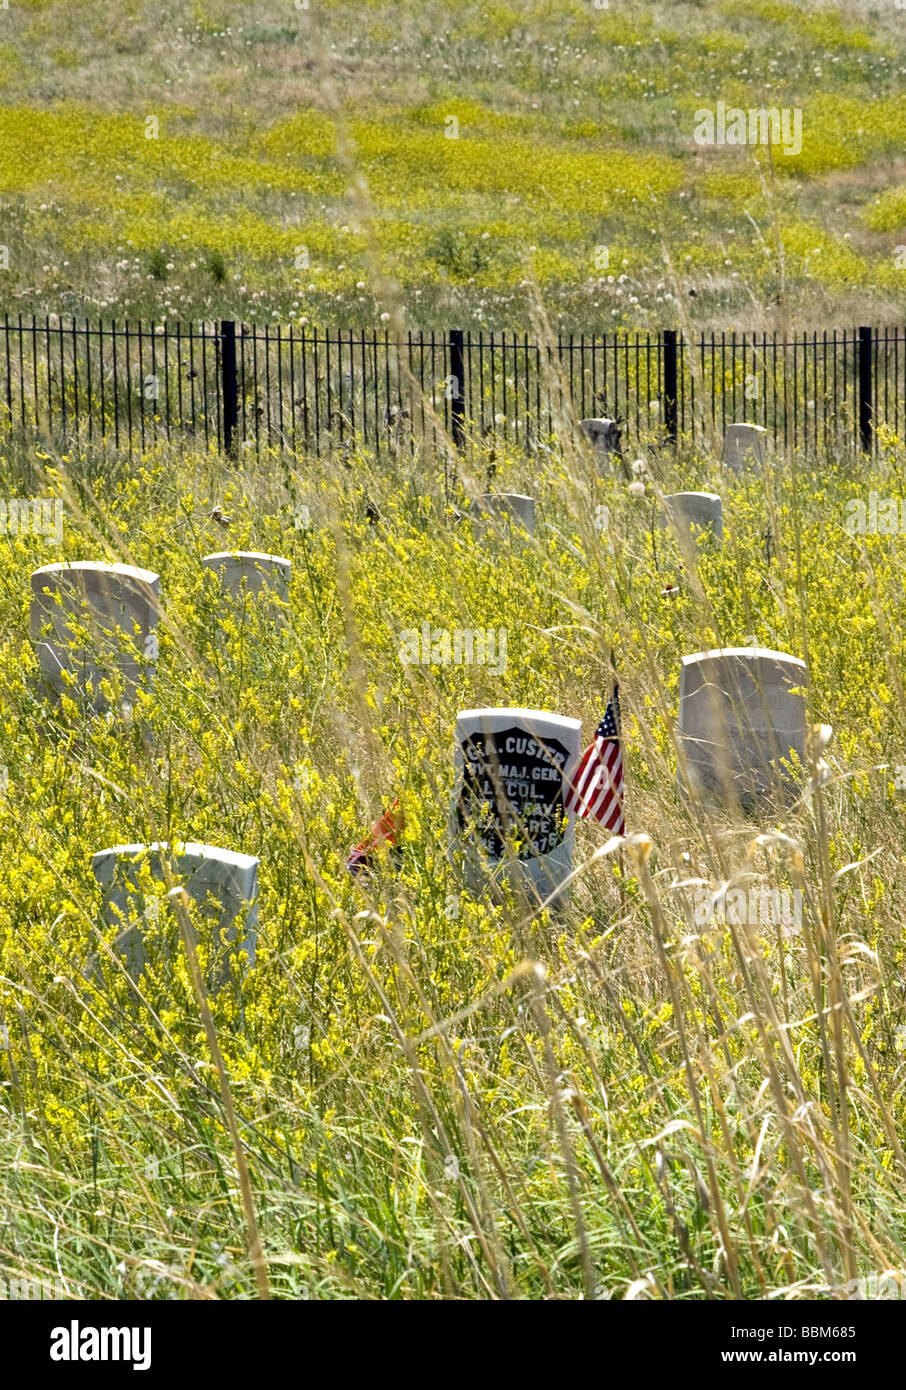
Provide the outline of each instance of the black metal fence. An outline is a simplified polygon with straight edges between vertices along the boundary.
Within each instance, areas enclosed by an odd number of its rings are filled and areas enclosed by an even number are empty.
[[[186,324],[19,318],[0,322],[0,425],[66,442],[75,436],[133,453],[158,441],[192,437],[206,448],[319,452],[357,440],[379,455],[384,449],[446,433],[455,442],[496,435],[529,449],[546,442],[571,418],[596,416],[622,418],[628,440],[711,440],[736,420],[764,425],[778,446],[811,450],[874,449],[880,425],[900,433],[906,422],[906,329],[850,329],[788,336],[712,332],[689,341],[677,333],[571,335],[543,345],[517,334],[411,333],[400,339],[388,331],[314,330],[222,323]]]

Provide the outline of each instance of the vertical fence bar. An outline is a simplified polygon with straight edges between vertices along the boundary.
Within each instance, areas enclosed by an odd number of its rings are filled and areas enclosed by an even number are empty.
[[[449,347],[450,375],[452,379],[451,414],[452,438],[456,448],[462,448],[465,443],[464,352],[464,341],[463,330],[454,329],[449,332]]]
[[[31,320],[32,355],[35,422],[36,431],[40,429],[39,400],[38,365],[37,348],[37,319],[32,313]]]
[[[77,331],[75,315],[71,315],[72,356],[73,366],[73,420],[74,432],[77,437],[80,425],[78,355]]]
[[[238,446],[237,426],[238,422],[238,401],[236,347],[236,326],[234,321],[221,321],[221,385],[223,416],[223,440],[224,452],[231,457],[236,457]]]
[[[664,384],[664,417],[667,439],[675,447],[678,441],[677,411],[677,329],[666,329],[663,334]]]
[[[330,328],[325,328],[323,341],[324,349],[324,363],[326,394],[326,431],[330,440],[334,428],[332,392],[332,382],[333,374],[332,369]]]
[[[362,409],[361,413],[363,441],[367,447],[368,441],[368,405],[366,343],[364,329],[359,332],[358,344],[360,349],[360,357],[362,400]],[[378,432],[376,414],[377,405],[375,396],[374,406],[375,416],[375,437]]]
[[[380,460],[381,436],[382,432],[379,411],[380,381],[378,354],[378,338],[377,329],[372,330],[371,346],[372,369],[374,385],[374,400],[373,404],[375,433],[375,451],[377,459]]]
[[[168,442],[172,442],[172,423],[170,397],[170,367],[171,345],[173,337],[170,327],[170,321],[165,319],[163,327],[162,347],[163,353],[164,401],[164,421],[165,437]],[[179,369],[177,356],[177,381],[179,378]]]
[[[150,332],[151,370],[152,387],[149,398],[152,402],[151,418],[153,427],[153,441],[157,442],[159,435],[160,412],[159,401],[160,383],[157,369],[156,350],[157,328],[154,320],[151,321]]]
[[[201,385],[203,409],[205,444],[206,452],[210,446],[211,415],[209,402],[208,363],[209,358],[207,324],[203,322],[201,326],[200,339],[200,347],[202,378]],[[219,399],[219,384],[218,382],[217,398]],[[220,415],[218,410],[215,415]],[[219,432],[217,438],[219,443]]]
[[[418,331],[418,428],[423,444],[427,431],[425,424],[425,330],[421,327]],[[435,383],[438,378],[438,368],[436,368],[436,353],[440,346],[440,379],[444,381],[448,374],[443,369],[446,365],[446,355],[444,342],[435,343],[434,327],[431,331],[431,408],[436,415]],[[447,429],[447,392],[443,387],[443,428]],[[432,420],[431,427],[431,441],[435,444],[438,433]]]
[[[120,445],[119,424],[119,400],[117,354],[117,336],[116,321],[113,319],[111,327],[112,371],[113,407],[114,446],[117,451]]]
[[[99,317],[98,324],[99,387],[100,403],[100,433],[102,442],[106,443],[107,438],[104,369],[104,357],[103,353],[104,333],[103,321]]]
[[[271,439],[271,375],[270,368],[272,343],[269,330],[269,325],[265,323],[264,342],[264,400],[258,399],[258,418],[262,421],[265,435],[265,448],[270,447]]]
[[[306,452],[308,451],[310,434],[309,428],[310,416],[308,393],[308,376],[306,338],[306,330],[303,325],[301,339],[302,401],[302,419],[304,435],[304,444]],[[317,383],[315,383],[315,399],[317,392]]]
[[[26,421],[25,380],[24,349],[23,316],[19,312],[18,319],[18,348],[19,370],[20,421],[21,427],[25,431]]]
[[[823,441],[825,452],[828,447],[828,402],[827,379],[828,375],[827,362],[827,330],[824,330],[822,340],[822,366],[821,389],[823,424]]]
[[[253,391],[252,400],[256,459],[260,458],[260,423],[262,410],[260,396],[258,366],[258,332],[257,327],[253,325],[250,330],[252,349],[252,361]],[[241,336],[241,356],[243,388],[242,392],[243,406],[243,424],[245,427],[246,401],[245,376],[246,352],[246,336],[244,327]],[[247,439],[244,427],[243,434]]]
[[[133,451],[133,409],[131,375],[130,344],[129,321],[127,317],[124,321],[124,347],[126,378],[127,432],[129,443],[129,454],[131,459]]]
[[[186,365],[182,357],[182,325],[181,320],[177,320],[176,327],[176,369],[178,421],[180,430],[185,429],[185,418],[183,406],[183,378],[186,373]]]
[[[291,445],[293,453],[297,452],[296,406],[295,385],[294,346],[294,327],[290,323],[288,333],[289,382],[290,416],[290,427]],[[282,414],[282,401],[281,403],[281,416]]]
[[[6,390],[8,419],[10,430],[13,426],[12,393],[11,349],[9,316],[7,312],[4,319],[4,333],[6,360]]]
[[[872,361],[872,327],[861,326],[858,331],[858,398],[860,446],[863,453],[871,455],[873,440],[873,384]]]

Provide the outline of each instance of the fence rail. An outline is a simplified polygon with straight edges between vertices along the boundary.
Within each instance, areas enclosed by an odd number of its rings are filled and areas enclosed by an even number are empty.
[[[501,436],[531,450],[550,439],[569,417],[566,398],[575,417],[604,416],[622,419],[628,440],[709,440],[737,420],[765,425],[777,445],[807,450],[858,448],[871,453],[882,425],[900,433],[906,424],[906,328],[862,328],[790,335],[714,333],[689,340],[676,333],[572,335],[544,345],[514,333],[410,333],[401,339],[381,330],[360,331],[250,326],[234,322],[187,324],[17,318],[6,316],[0,324],[0,420],[16,431],[67,441],[76,437],[133,452],[159,440],[193,437],[207,448],[321,452],[357,440],[376,452],[445,432],[460,447],[470,438]]]

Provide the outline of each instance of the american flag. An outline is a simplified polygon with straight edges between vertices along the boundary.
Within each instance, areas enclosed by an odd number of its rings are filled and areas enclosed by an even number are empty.
[[[585,750],[564,797],[564,808],[582,818],[593,817],[613,833],[620,835],[625,834],[624,799],[624,772],[619,727],[620,716],[618,690],[615,685],[613,696],[597,729],[592,744]]]

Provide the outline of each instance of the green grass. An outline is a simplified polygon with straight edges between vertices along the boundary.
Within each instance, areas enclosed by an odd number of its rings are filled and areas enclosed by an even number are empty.
[[[0,498],[64,497],[64,545],[0,534],[0,837],[0,1279],[49,1282],[80,1298],[372,1298],[830,1298],[852,1281],[906,1268],[904,1187],[906,694],[902,536],[849,537],[846,502],[906,493],[905,442],[882,430],[876,459],[777,456],[758,476],[728,477],[705,452],[649,453],[631,489],[585,455],[567,418],[531,456],[501,443],[343,450],[322,458],[155,448],[135,463],[96,443],[57,448],[0,437]],[[824,327],[899,314],[906,233],[902,20],[892,8],[778,3],[550,5],[366,3],[283,3],[20,0],[0,15],[0,242],[9,249],[5,311],[292,322],[544,330],[530,309],[538,285],[554,332],[659,326]],[[467,893],[448,835],[456,711],[518,704],[579,716],[589,737],[611,691],[613,658],[621,679],[630,840],[618,850],[596,825],[580,824],[572,900],[559,914]],[[756,643],[805,658],[812,734],[797,801],[746,820],[678,797],[675,737],[681,656],[704,648]],[[75,688],[57,709],[44,698],[28,633],[29,574],[41,563],[88,558],[129,561],[161,573],[163,610],[157,678],[129,721],[88,717]],[[190,839],[261,857],[258,962],[208,1001],[196,983],[186,925],[165,900],[148,932],[152,964],[135,986],[117,963],[90,857],[111,844]],[[805,141],[800,158],[693,144],[694,111],[717,101],[802,106]],[[254,604],[223,621],[201,557],[226,545],[288,555],[294,568],[285,625]],[[508,667],[410,665],[400,660],[400,633],[420,626],[508,629]],[[801,890],[801,931],[695,918],[693,890],[706,884]],[[656,522],[665,492],[710,489],[724,496],[726,540],[687,552]],[[535,495],[540,523],[530,543],[475,537],[460,515],[487,486]],[[345,855],[395,796],[406,817],[399,863],[384,855],[370,885],[348,876]],[[233,518],[227,534],[210,518],[215,504]]]
[[[0,884],[0,1183],[9,1222],[0,1236],[0,1275],[62,1281],[74,1296],[255,1298],[233,1146],[176,922],[162,903],[153,963],[136,992],[115,965],[90,868],[91,852],[108,844],[192,837],[261,856],[259,960],[244,982],[212,999],[271,1289],[280,1297],[825,1297],[837,1285],[904,1266],[903,1052],[905,1033],[901,763],[906,763],[901,537],[850,540],[843,528],[848,497],[902,491],[903,445],[889,439],[876,465],[787,462],[762,478],[726,479],[706,456],[652,459],[642,499],[568,448],[528,459],[497,448],[495,485],[536,494],[542,520],[529,548],[475,539],[450,509],[484,484],[487,456],[470,454],[446,497],[438,458],[265,460],[236,471],[213,455],[149,454],[140,468],[74,449],[65,460],[7,448],[6,493],[67,496],[63,557],[123,558],[161,572],[164,610],[158,678],[129,729],[42,704],[27,629],[28,572],[58,555],[33,536],[3,540],[0,756],[10,771],[0,819],[8,866]],[[581,716],[590,734],[608,691],[613,647],[625,704],[629,829],[649,840],[597,859],[605,837],[594,825],[578,827],[579,877],[569,910],[558,917],[471,898],[445,853],[455,711],[482,703],[536,706]],[[831,779],[792,808],[748,822],[687,807],[672,791],[677,681],[683,653],[752,640],[808,658],[810,721],[832,723]],[[200,557],[225,541],[207,515],[216,501],[233,517],[228,544],[289,555],[294,565],[288,630],[253,611],[217,635]],[[694,922],[689,880],[804,889],[802,933]],[[399,660],[400,631],[426,620],[439,627],[508,627],[508,668],[407,666]],[[651,532],[659,493],[680,487],[715,487],[726,499],[728,539],[685,561],[669,535]],[[408,816],[400,866],[385,860],[370,890],[344,873],[344,854],[396,794]],[[604,504],[612,517],[607,539],[592,524]]]

